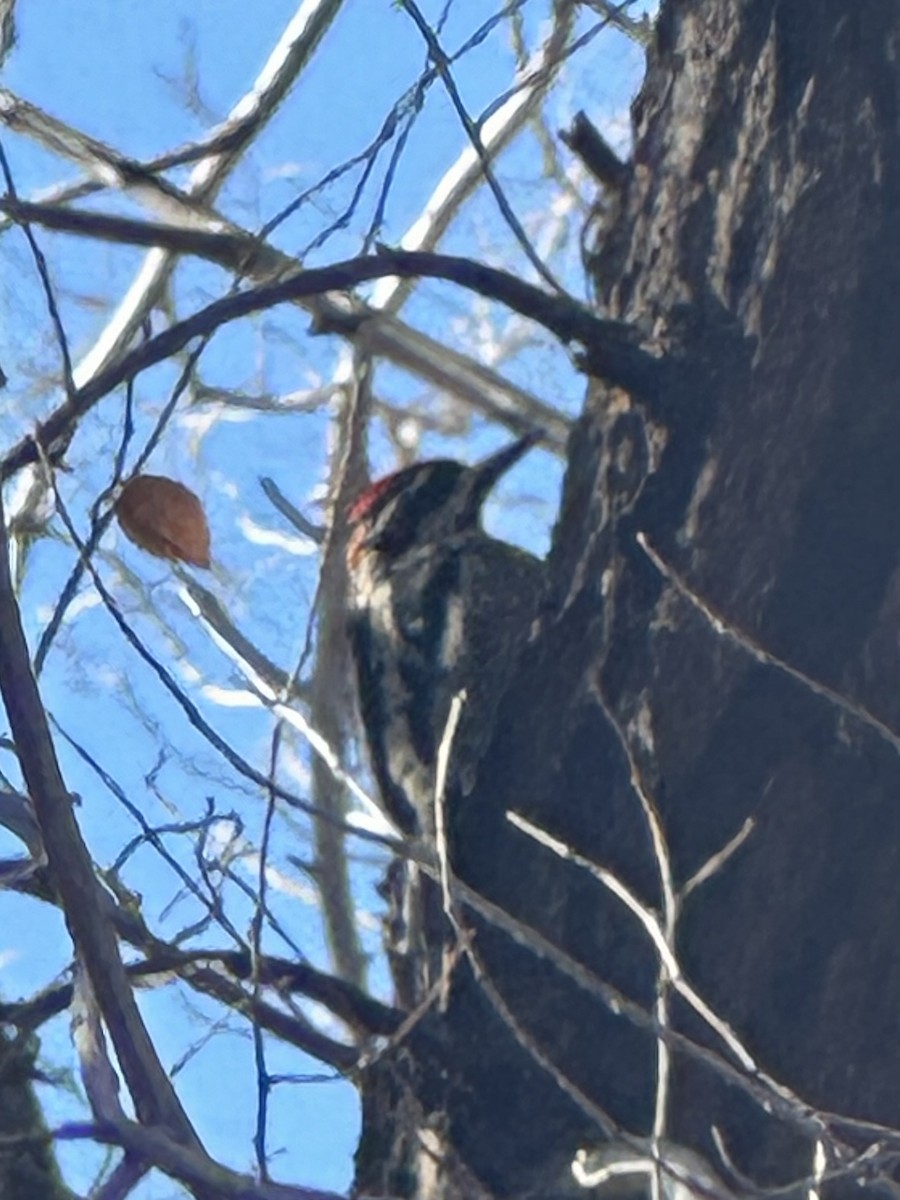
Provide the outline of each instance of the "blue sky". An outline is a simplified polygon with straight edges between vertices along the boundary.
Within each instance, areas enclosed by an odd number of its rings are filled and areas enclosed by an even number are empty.
[[[51,6],[19,1],[17,44],[3,69],[0,85],[137,160],[148,158],[204,134],[243,96],[296,7],[284,0],[265,0],[250,19],[239,0],[59,0]],[[284,524],[261,492],[259,477],[271,476],[292,501],[316,520],[332,433],[330,410],[270,414],[184,402],[148,468],[184,480],[202,496],[212,528],[216,571],[206,579],[241,628],[278,664],[291,668],[303,643],[318,559]],[[198,818],[210,798],[225,821],[233,812],[257,843],[264,809],[260,799],[189,726],[86,588],[55,643],[41,680],[45,703],[66,731],[100,762],[153,823]],[[217,202],[222,213],[255,230],[298,193],[369,143],[393,103],[414,83],[425,61],[425,48],[409,17],[388,0],[349,0],[289,98],[232,176]],[[225,691],[239,699],[240,680],[179,599],[177,575],[109,531],[99,567],[135,629],[222,735],[265,771],[273,724],[265,710],[218,703]],[[177,1077],[179,1091],[211,1154],[239,1169],[252,1170],[254,1067],[246,1022],[171,984],[142,994],[140,1003],[163,1061],[170,1068],[196,1047]],[[0,246],[0,361],[10,379],[0,416],[0,438],[10,444],[58,402],[59,353],[27,246],[13,229]],[[575,416],[585,386],[559,347],[446,285],[419,287],[402,314],[410,323],[471,353],[489,355],[510,330],[521,338],[499,365],[504,376]],[[336,338],[310,337],[305,315],[285,309],[233,324],[216,336],[199,365],[204,384],[279,394],[329,381],[343,350]],[[273,1175],[284,1180],[342,1190],[350,1183],[358,1117],[353,1087],[334,1081],[281,1085],[273,1092],[270,1127]],[[74,359],[87,352],[143,258],[142,252],[37,233],[47,258]],[[549,100],[551,134],[581,108],[614,136],[625,135],[627,105],[641,77],[642,55],[625,37],[604,32],[568,65]],[[389,196],[381,240],[396,241],[419,213],[437,179],[465,146],[465,134],[440,85],[433,86],[409,139]],[[60,915],[46,906],[10,894],[3,896],[0,991],[5,999],[29,994],[64,972],[70,949]],[[542,553],[548,544],[563,466],[549,454],[536,451],[511,477],[488,516],[492,530]],[[108,480],[121,432],[122,392],[98,404],[73,443],[61,491],[82,531],[90,503]],[[137,830],[133,820],[72,749],[58,741],[67,783],[84,798],[78,816],[96,863],[108,867]],[[527,129],[501,159],[497,173],[522,222],[537,238],[554,211],[560,185],[542,174],[544,145]],[[57,519],[30,553],[20,599],[29,636],[38,638],[75,560]],[[122,876],[142,897],[146,919],[164,937],[192,923],[199,911],[155,853],[144,846],[128,861]],[[528,270],[492,198],[482,189],[455,221],[441,249]],[[511,83],[514,64],[508,20],[455,67],[455,77],[470,113],[476,115]],[[78,168],[0,127],[21,196],[78,178]],[[280,248],[296,254],[344,209],[357,176],[350,175],[324,191],[273,235]],[[294,893],[271,891],[272,908],[313,963],[328,966],[317,907]],[[394,409],[413,406],[447,425],[447,401],[396,367],[378,367],[377,392]],[[226,292],[231,280],[217,268],[191,261],[178,268],[171,299],[180,317]],[[480,418],[458,419],[459,436],[422,432],[420,451],[476,457],[507,436]],[[358,253],[376,203],[385,156],[354,217],[308,259],[325,262]],[[135,454],[170,393],[179,367],[164,363],[136,384]],[[577,235],[584,215],[576,208],[561,233],[552,263],[573,293],[586,296]],[[452,51],[493,11],[480,0],[450,3],[441,42]],[[303,820],[278,818],[272,862],[303,886],[286,855],[305,853]],[[357,893],[369,951],[377,957],[378,932],[372,868],[362,868]],[[75,1071],[66,1021],[60,1018],[42,1030],[45,1061]],[[292,1076],[323,1070],[293,1049],[268,1042],[269,1070]],[[60,1149],[74,1186],[87,1188],[99,1157],[81,1144]],[[547,26],[548,4],[532,0],[522,6],[522,36],[532,50]],[[375,423],[370,444],[376,474],[397,461],[386,425]],[[60,1089],[42,1090],[52,1121],[83,1114],[79,1101]],[[284,757],[283,783],[304,791],[307,753],[298,743]],[[235,888],[228,888],[227,911],[244,932],[253,908]],[[137,1193],[148,1200],[179,1194],[176,1185],[155,1176]],[[557,142],[562,167],[589,203],[593,190]],[[166,843],[188,870],[197,871],[191,842],[171,836]],[[90,203],[106,211],[141,211],[119,197],[102,194]],[[270,932],[264,947],[274,953],[292,953]],[[426,18],[435,23],[444,5],[422,3]],[[577,28],[589,30],[597,15],[582,9]],[[214,928],[195,944],[226,944]],[[2,769],[15,778],[14,761],[3,755]]]

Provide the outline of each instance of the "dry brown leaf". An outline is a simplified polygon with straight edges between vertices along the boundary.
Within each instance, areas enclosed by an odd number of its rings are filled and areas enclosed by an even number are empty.
[[[210,535],[204,511],[198,497],[181,483],[163,476],[143,475],[132,478],[124,487],[115,507],[117,517],[124,534],[138,546],[159,557],[180,560],[204,568],[210,567]]]

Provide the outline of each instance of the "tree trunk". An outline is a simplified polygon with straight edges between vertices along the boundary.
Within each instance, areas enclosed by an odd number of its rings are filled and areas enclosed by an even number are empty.
[[[900,685],[900,330],[899,9],[873,0],[668,0],[660,16],[644,88],[634,106],[635,152],[617,215],[591,263],[601,313],[630,322],[661,355],[660,385],[638,397],[595,383],[570,448],[570,466],[548,571],[548,602],[503,708],[471,802],[453,818],[453,859],[459,877],[569,957],[542,954],[482,917],[465,913],[488,988],[465,960],[457,967],[446,1013],[431,1009],[376,1065],[365,1089],[368,1135],[388,1114],[372,1097],[416,1097],[415,1114],[491,1194],[559,1190],[577,1149],[630,1135],[658,1135],[700,1153],[719,1186],[798,1184],[813,1172],[813,1142],[824,1144],[817,1164],[849,1191],[849,1156],[876,1136],[816,1114],[831,1112],[900,1127],[900,936]],[[659,957],[642,923],[602,881],[509,825],[506,810],[519,812],[619,879],[647,908],[670,916],[671,942],[686,978],[753,1056],[757,1069],[670,986],[660,1009]],[[621,991],[645,1017],[576,982],[573,961]],[[660,1099],[655,1019],[664,1019],[673,1071]],[[378,1190],[364,1153],[359,1185]],[[707,864],[709,877],[684,887]],[[763,1071],[785,1086],[773,1093]]]
[[[39,1045],[34,1034],[16,1040],[0,1028],[0,1197],[7,1200],[76,1200],[75,1195],[64,1184],[56,1163],[49,1131],[35,1088],[36,1062]]]

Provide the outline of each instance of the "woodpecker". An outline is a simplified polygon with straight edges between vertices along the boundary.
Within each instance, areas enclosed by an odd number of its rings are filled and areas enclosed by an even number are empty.
[[[481,526],[481,508],[494,485],[541,437],[531,432],[472,467],[450,460],[423,461],[371,484],[350,507],[347,560],[351,583],[349,631],[356,671],[360,710],[372,768],[386,812],[403,834],[432,837],[436,761],[454,694],[465,688],[466,701],[452,747],[451,774],[468,790],[496,708],[536,613],[543,577],[543,565],[536,557],[488,535]]]

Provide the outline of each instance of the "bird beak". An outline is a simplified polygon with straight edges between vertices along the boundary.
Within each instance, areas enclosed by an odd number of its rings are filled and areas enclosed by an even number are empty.
[[[509,470],[534,446],[544,437],[542,430],[532,430],[502,449],[485,459],[475,467],[476,481],[474,491],[479,505],[503,475]]]

